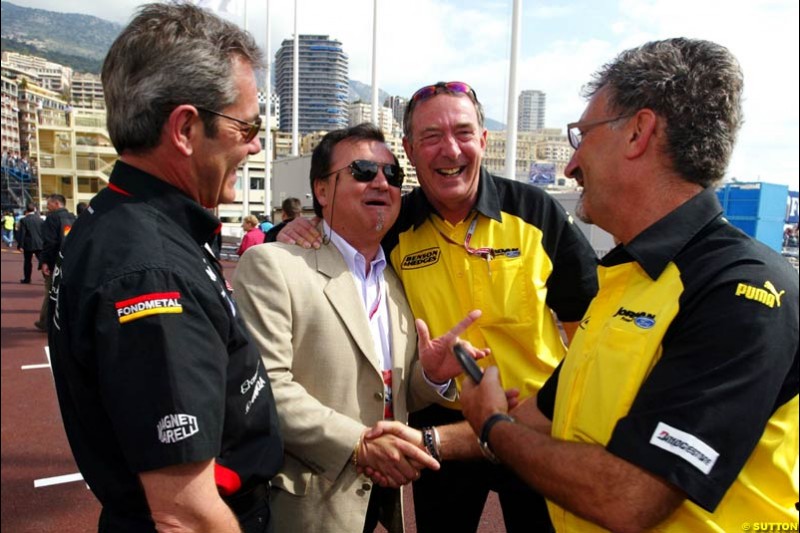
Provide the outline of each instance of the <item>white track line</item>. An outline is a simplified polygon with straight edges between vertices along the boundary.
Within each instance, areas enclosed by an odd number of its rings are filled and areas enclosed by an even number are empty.
[[[51,364],[49,350],[49,346],[45,345],[44,348],[45,354],[48,362],[45,364],[38,364],[22,365],[21,370],[39,369],[44,368],[51,368]]]
[[[34,364],[30,365],[22,365],[21,368],[23,370],[37,369],[46,368],[50,368],[50,364]]]
[[[34,481],[34,487],[38,488],[55,485],[62,484],[79,481],[81,481],[84,479],[80,473],[74,473],[76,474],[71,474],[39,479]]]

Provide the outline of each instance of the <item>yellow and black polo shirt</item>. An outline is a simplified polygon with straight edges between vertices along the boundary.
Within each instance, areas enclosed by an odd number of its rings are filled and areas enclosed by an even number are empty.
[[[656,531],[685,532],[739,532],[744,524],[763,522],[797,523],[798,477],[798,275],[783,258],[730,225],[723,217],[713,190],[704,191],[641,233],[628,246],[618,246],[602,259],[598,272],[599,291],[582,321],[565,360],[539,394],[539,406],[553,421],[554,438],[603,445],[608,451],[670,482],[685,492],[688,499]],[[581,533],[602,530],[549,503],[556,531]]]
[[[479,347],[491,347],[492,355],[481,361],[482,366],[497,365],[504,387],[518,387],[523,397],[534,395],[566,353],[553,313],[562,321],[579,321],[596,291],[596,255],[585,238],[562,207],[544,191],[532,186],[493,176],[482,169],[476,209],[463,221],[453,226],[436,213],[419,188],[404,197],[400,218],[384,241],[386,252],[402,282],[415,317],[425,319],[434,337],[444,334],[473,309],[481,309],[484,315],[462,337]],[[488,254],[469,254],[464,243],[474,219],[475,223],[469,244],[471,248],[488,250]]]

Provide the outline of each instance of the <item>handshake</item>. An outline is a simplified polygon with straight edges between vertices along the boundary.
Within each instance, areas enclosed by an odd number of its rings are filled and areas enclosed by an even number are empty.
[[[430,442],[424,442],[422,432],[397,421],[381,421],[371,428],[367,428],[362,434],[353,450],[352,463],[360,473],[367,475],[376,483],[385,487],[396,488],[418,479],[423,468],[439,470],[438,451],[438,436]],[[420,319],[416,320],[419,359],[426,377],[434,383],[445,383],[462,372],[462,368],[452,353],[453,345],[459,341],[459,335],[471,326],[481,315],[480,310],[473,310],[463,319],[444,335],[432,339],[426,323]],[[490,354],[490,349],[477,349],[468,342],[460,341],[471,357],[478,359]]]
[[[440,466],[438,461],[429,453],[425,445],[422,432],[397,421],[381,421],[371,428],[367,428],[361,436],[353,451],[352,463],[360,473],[367,475],[374,482],[384,487],[396,488],[418,479],[423,468],[438,470]]]

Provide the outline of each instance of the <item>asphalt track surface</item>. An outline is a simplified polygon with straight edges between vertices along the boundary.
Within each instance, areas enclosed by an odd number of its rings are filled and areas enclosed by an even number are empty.
[[[23,257],[18,251],[2,246],[0,268],[0,408],[1,414],[0,527],[4,533],[85,533],[96,531],[100,505],[80,476],[72,456],[62,425],[46,348],[47,335],[35,329],[33,323],[38,318],[44,287],[40,274],[34,269],[32,284],[21,284]],[[491,492],[479,526],[478,533],[505,533],[502,516],[496,495]],[[405,502],[406,532],[416,533],[412,499],[408,490]],[[223,262],[228,279],[234,274],[235,263]],[[386,531],[379,526],[376,532]]]

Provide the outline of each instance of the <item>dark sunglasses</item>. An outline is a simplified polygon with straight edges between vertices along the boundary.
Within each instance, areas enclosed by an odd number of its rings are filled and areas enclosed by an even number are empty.
[[[431,97],[439,93],[447,91],[466,94],[471,96],[475,100],[477,101],[477,97],[475,91],[467,83],[456,81],[449,82],[438,82],[435,84],[423,87],[418,90],[412,95],[411,100],[413,102],[419,102]]]
[[[262,124],[262,120],[260,116],[253,122],[249,122],[215,111],[199,106],[193,106],[198,110],[225,118],[234,121],[247,127],[248,129],[245,135],[245,143],[251,142],[258,134]]]
[[[381,164],[367,160],[355,160],[347,166],[331,172],[321,177],[324,178],[342,171],[348,169],[356,181],[365,183],[373,180],[377,175],[380,167],[389,185],[399,188],[402,186],[404,179],[404,172],[399,164]]]

